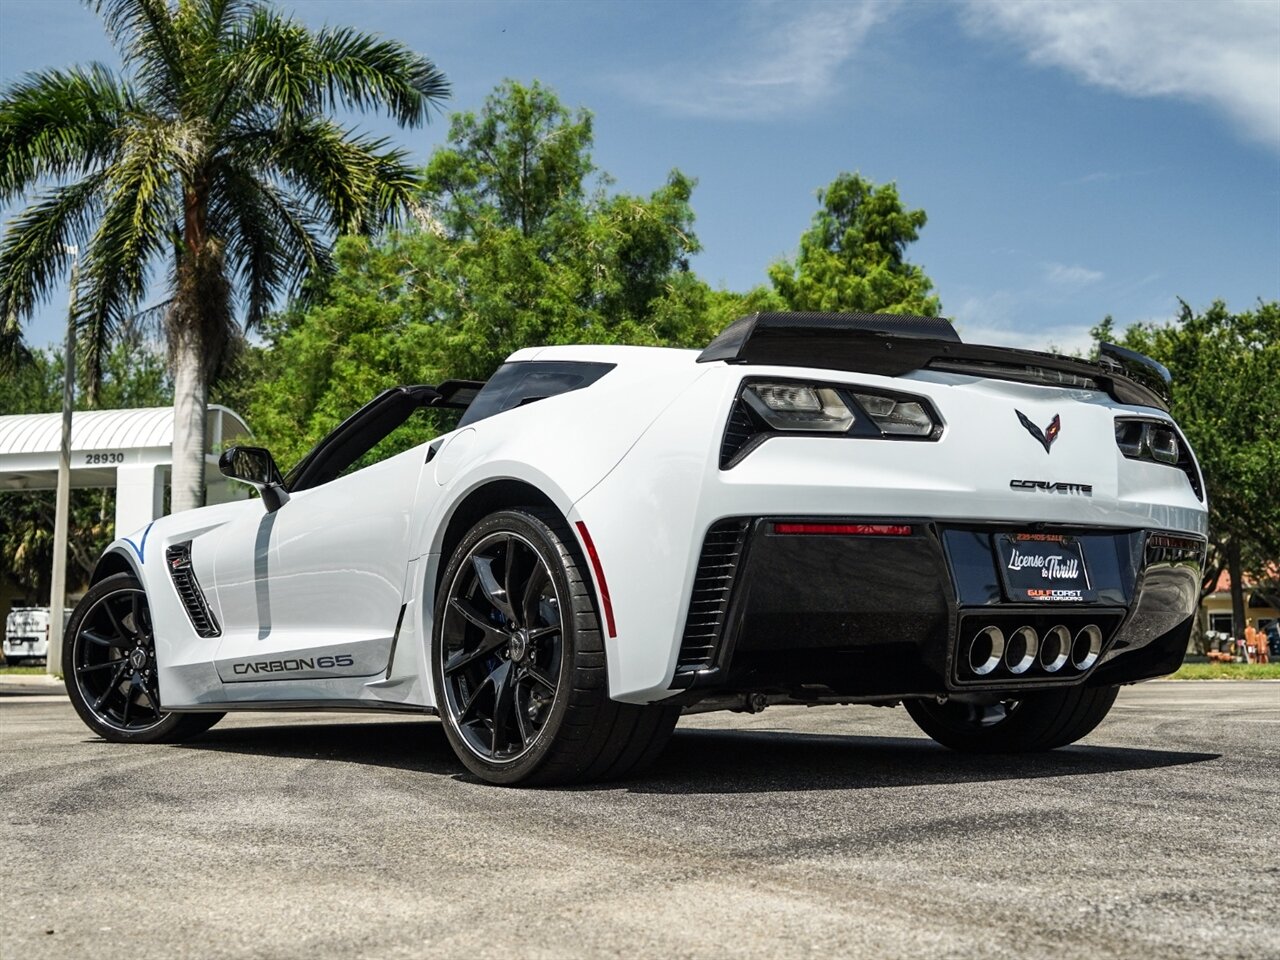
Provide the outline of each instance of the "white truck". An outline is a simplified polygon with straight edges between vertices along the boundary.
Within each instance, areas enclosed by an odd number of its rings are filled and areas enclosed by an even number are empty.
[[[50,610],[46,607],[14,607],[7,617],[3,648],[5,662],[12,665],[35,659],[44,660],[47,656],[49,638]],[[69,621],[72,610],[66,609],[63,623]]]

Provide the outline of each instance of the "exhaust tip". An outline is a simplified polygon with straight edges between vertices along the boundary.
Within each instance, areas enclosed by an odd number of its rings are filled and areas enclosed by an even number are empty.
[[[1100,654],[1102,643],[1102,632],[1098,626],[1091,624],[1084,627],[1077,633],[1071,648],[1071,662],[1073,667],[1080,671],[1085,671],[1091,668],[1097,661]]]
[[[995,670],[1001,662],[1005,651],[1005,638],[1003,632],[997,627],[993,625],[983,629],[974,637],[969,646],[968,661],[971,671],[978,676],[985,676]]]
[[[1010,637],[1006,645],[1003,660],[1009,672],[1015,675],[1020,675],[1024,673],[1035,663],[1039,647],[1039,636],[1031,626],[1023,626],[1014,632]]]
[[[1041,641],[1039,655],[1039,662],[1044,671],[1051,674],[1058,672],[1068,661],[1072,647],[1072,637],[1069,629],[1064,625],[1056,625],[1045,634]]]

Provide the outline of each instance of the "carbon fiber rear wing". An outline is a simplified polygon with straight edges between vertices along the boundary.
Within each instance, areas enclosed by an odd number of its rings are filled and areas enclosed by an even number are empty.
[[[1117,402],[1168,410],[1170,399],[1169,370],[1152,359],[1114,344],[1102,343],[1097,362],[1042,352],[962,342],[951,323],[944,318],[852,313],[758,313],[735,320],[698,356],[698,362],[724,361],[731,363],[810,367],[893,376],[926,369],[994,379],[1104,391]]]

